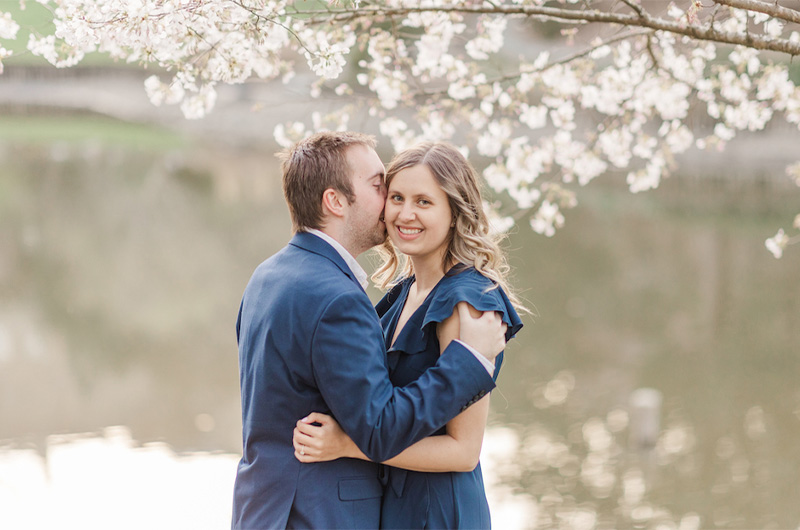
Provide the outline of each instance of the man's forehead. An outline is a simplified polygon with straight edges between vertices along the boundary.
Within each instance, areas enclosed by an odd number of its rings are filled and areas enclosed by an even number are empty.
[[[347,157],[350,163],[355,177],[362,178],[371,178],[375,176],[383,176],[385,169],[382,162],[374,149],[366,145],[356,144],[348,148],[347,153]]]

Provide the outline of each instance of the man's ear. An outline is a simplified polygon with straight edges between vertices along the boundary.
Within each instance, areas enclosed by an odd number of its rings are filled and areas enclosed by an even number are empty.
[[[328,188],[323,192],[322,201],[323,210],[328,212],[335,217],[343,217],[345,212],[345,206],[346,202],[341,193],[332,188]]]

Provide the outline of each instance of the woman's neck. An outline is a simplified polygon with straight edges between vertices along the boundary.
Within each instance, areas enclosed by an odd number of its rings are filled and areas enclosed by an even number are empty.
[[[429,256],[423,259],[411,257],[417,290],[418,293],[427,293],[439,282],[446,272],[443,265],[443,256]]]

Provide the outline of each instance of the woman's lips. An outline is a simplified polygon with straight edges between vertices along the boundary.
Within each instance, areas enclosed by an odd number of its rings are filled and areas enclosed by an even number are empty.
[[[423,230],[420,228],[403,227],[397,226],[397,231],[399,235],[402,239],[412,239],[418,236]]]

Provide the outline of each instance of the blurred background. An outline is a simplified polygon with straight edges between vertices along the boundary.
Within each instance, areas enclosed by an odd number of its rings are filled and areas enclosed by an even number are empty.
[[[290,239],[290,224],[282,196],[272,131],[276,124],[337,103],[305,100],[301,75],[294,88],[270,83],[221,88],[216,109],[204,120],[188,122],[174,109],[151,106],[142,87],[146,73],[90,57],[83,67],[58,71],[22,53],[0,79],[0,528],[227,528],[235,468],[242,447],[235,322],[240,297],[253,269]],[[495,528],[799,528],[797,486],[800,469],[800,280],[800,249],[791,246],[779,261],[764,248],[764,240],[792,220],[800,202],[800,190],[785,177],[784,167],[800,153],[797,132],[775,126],[735,142],[722,154],[694,153],[681,160],[681,169],[654,191],[632,196],[621,178],[599,179],[578,193],[579,204],[553,239],[537,235],[522,221],[505,243],[514,271],[513,283],[532,309],[524,330],[510,346],[493,400],[483,459]],[[386,162],[392,156],[386,141],[378,150]]]

